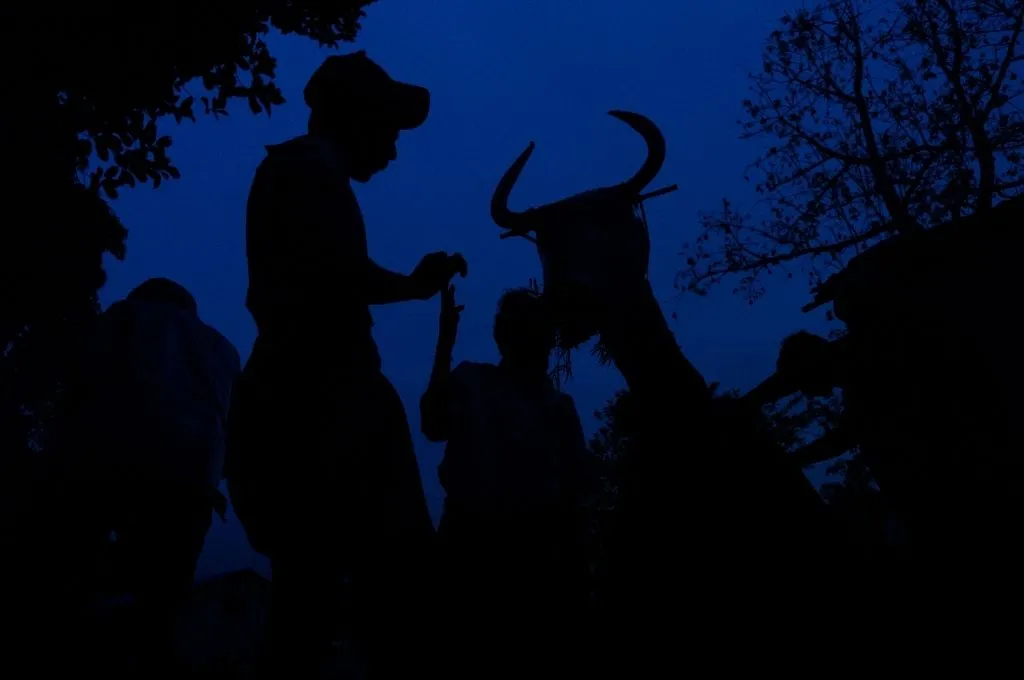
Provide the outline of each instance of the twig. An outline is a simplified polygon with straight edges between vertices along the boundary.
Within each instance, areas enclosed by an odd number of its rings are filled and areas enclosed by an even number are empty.
[[[520,237],[525,239],[535,244],[537,243],[536,239],[525,232],[516,232],[508,231],[501,234],[499,238],[503,240],[508,238],[515,237]]]
[[[678,184],[674,184],[667,187],[644,194],[639,195],[636,201],[641,202],[678,190]]]

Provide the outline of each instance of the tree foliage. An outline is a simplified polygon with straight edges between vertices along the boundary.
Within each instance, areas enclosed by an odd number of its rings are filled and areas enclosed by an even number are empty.
[[[1017,105],[1023,92],[1020,74],[1024,4],[1018,0],[829,0],[816,7],[785,15],[765,46],[761,72],[751,75],[752,97],[744,101],[743,139],[762,141],[764,150],[746,173],[760,199],[747,211],[724,198],[722,210],[701,215],[701,233],[685,250],[686,264],[677,285],[701,294],[728,276],[739,275],[737,290],[755,301],[763,292],[762,275],[799,261],[813,286],[854,254],[895,233],[923,229],[985,209],[1024,188],[1024,117]]]
[[[179,176],[167,154],[171,138],[157,134],[157,121],[165,117],[195,120],[195,108],[216,116],[226,115],[230,100],[244,99],[253,113],[268,112],[285,101],[274,81],[276,62],[265,40],[272,27],[282,33],[303,35],[329,47],[354,39],[364,8],[375,0],[343,0],[332,2],[256,2],[243,9],[222,12],[200,2],[163,8],[100,5],[56,14],[46,6],[21,5],[9,10],[8,31],[17,31],[19,45],[47,46],[36,51],[32,72],[21,74],[40,104],[58,107],[58,114],[50,123],[59,124],[64,143],[72,133],[76,141],[61,149],[65,162],[73,158],[77,171],[88,172],[90,188],[100,186],[109,198],[116,198],[118,188],[151,181],[155,184]]]
[[[648,445],[639,434],[638,407],[629,390],[620,390],[596,414],[601,426],[589,442],[592,484],[595,492],[590,509],[592,520],[592,542],[591,568],[594,575],[598,601],[605,597],[608,562],[616,528],[620,481],[628,457],[650,453],[639,448]],[[832,477],[819,488],[821,495],[835,513],[837,535],[833,538],[855,541],[849,545],[864,552],[865,556],[883,542],[884,511],[879,491],[859,452],[854,450],[832,462],[827,473]],[[782,400],[764,411],[768,438],[782,449],[792,453],[838,425],[842,399],[837,395],[817,399],[796,395]],[[730,406],[742,407],[738,391],[721,391],[716,383],[710,387],[724,413],[740,414]],[[656,452],[656,457],[679,455],[669,442],[659,442],[667,450]]]
[[[841,399],[837,394],[826,397],[810,397],[798,393],[784,398],[778,402],[767,407],[766,413],[772,438],[780,447],[789,452],[793,452],[806,445],[824,433],[837,427],[841,410]]]
[[[588,443],[589,459],[588,475],[592,495],[587,509],[590,522],[589,560],[595,596],[599,604],[603,604],[606,596],[609,555],[613,538],[621,472],[620,464],[637,446],[636,402],[629,390],[619,390],[603,407],[594,414],[601,424]]]
[[[338,0],[331,2],[256,2],[225,9],[205,3],[183,3],[164,7],[104,3],[56,10],[49,4],[13,3],[0,10],[3,60],[8,66],[8,91],[17,94],[17,101],[0,110],[5,157],[12,168],[2,188],[8,215],[3,225],[5,244],[0,268],[0,446],[4,453],[24,448],[28,441],[44,447],[56,397],[67,376],[71,346],[98,311],[97,292],[104,282],[103,255],[124,258],[127,231],[108,204],[123,188],[180,177],[170,155],[171,137],[158,133],[158,120],[195,120],[196,111],[222,117],[233,100],[244,100],[253,113],[270,112],[285,101],[274,80],[276,64],[265,39],[271,30],[307,37],[329,47],[354,38],[368,0]]]
[[[678,456],[671,442],[659,441],[657,445],[665,447],[665,451],[653,452],[646,450],[653,440],[642,438],[641,406],[629,390],[619,390],[595,415],[601,425],[589,442],[591,486],[594,492],[589,510],[592,518],[593,545],[592,568],[597,574],[598,592],[600,596],[609,542],[614,534],[623,466],[630,457],[651,454],[656,458]],[[738,390],[723,391],[717,382],[709,386],[723,418],[733,421],[739,429],[764,426],[770,441],[787,451],[792,451],[807,443],[823,430],[834,426],[838,419],[838,398],[808,400],[801,397],[793,397],[766,411],[763,423],[750,423]],[[744,439],[740,441],[756,445],[757,438]]]

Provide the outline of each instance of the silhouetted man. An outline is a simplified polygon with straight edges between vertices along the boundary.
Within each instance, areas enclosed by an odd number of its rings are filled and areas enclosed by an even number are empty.
[[[140,638],[149,646],[165,644],[173,605],[188,593],[215,507],[223,514],[224,499],[217,490],[223,471],[226,420],[232,386],[240,371],[240,358],[232,344],[198,317],[196,302],[188,291],[174,281],[160,278],[147,280],[99,317],[84,363],[62,449],[66,488],[64,520],[71,528],[74,565],[72,574],[89,574],[94,561],[108,554],[114,580],[109,587],[135,594],[150,624],[139,627]]]
[[[999,522],[1017,514],[1006,509],[1012,496],[1014,468],[998,460],[998,451],[1012,450],[1011,446],[999,447],[999,424],[1010,420],[986,402],[989,386],[984,372],[958,358],[970,354],[969,339],[960,355],[947,349],[957,346],[957,336],[931,340],[946,329],[916,329],[916,345],[903,338],[877,338],[857,349],[852,335],[832,343],[804,331],[786,338],[780,351],[778,367],[803,392],[814,395],[829,394],[833,386],[842,387],[844,407],[839,427],[806,448],[829,448],[836,455],[858,445],[872,475],[877,481],[887,509],[905,528],[904,540],[918,568],[949,569],[963,575],[968,563],[985,564],[987,580],[994,581],[997,566],[1009,562],[999,551],[1012,549],[1004,539],[1007,531]],[[955,399],[957,389],[976,398]],[[957,557],[947,558],[952,549]]]
[[[908,520],[913,504],[909,499],[917,477],[912,460],[916,454],[914,441],[906,439],[910,429],[906,425],[906,392],[895,387],[887,357],[865,357],[850,334],[833,342],[804,330],[784,338],[777,360],[777,374],[788,390],[798,390],[811,397],[829,397],[835,388],[843,389],[843,409],[837,426],[794,453],[805,464],[830,459],[859,447],[873,479],[878,483],[889,520],[895,528]]]
[[[501,298],[494,324],[494,338],[502,358],[499,364],[464,362],[450,370],[460,308],[455,305],[453,286],[443,296],[438,344],[430,383],[421,400],[422,430],[431,441],[448,441],[438,474],[447,494],[439,532],[443,578],[446,585],[449,638],[456,646],[448,661],[473,676],[494,677],[487,670],[523,661],[522,670],[531,670],[530,657],[550,668],[580,633],[571,615],[580,613],[586,601],[586,565],[583,553],[584,435],[572,397],[555,389],[548,372],[549,357],[555,343],[555,329],[544,299],[528,289],[511,290]]]
[[[354,601],[356,634],[368,645],[373,671],[387,676],[386,662],[420,663],[406,647],[424,634],[413,628],[423,617],[416,604],[433,533],[403,405],[390,382],[383,376],[368,305],[430,299],[466,264],[459,255],[428,254],[408,277],[382,268],[369,259],[364,223],[350,181],[366,182],[395,159],[399,132],[421,126],[429,111],[428,90],[397,82],[362,52],[328,58],[310,79],[303,95],[311,110],[308,134],[271,147],[256,172],[247,204],[247,251],[250,278],[247,305],[260,332],[240,383],[228,477],[232,501],[255,549],[271,557],[274,587],[273,633],[280,672],[304,676],[333,638],[346,581]]]
[[[877,388],[869,395],[870,382],[879,367],[859,361],[852,340],[849,336],[834,342],[805,331],[801,331],[788,336],[782,343],[777,361],[777,373],[791,389],[798,390],[809,396],[822,397],[830,395],[836,387],[843,389],[843,410],[838,428],[831,430],[811,446],[820,451],[820,460],[839,455],[859,445],[866,445],[863,453],[873,475],[885,493],[895,495],[902,493],[908,472],[896,452],[885,446],[885,437],[878,437],[876,430],[885,425],[871,414],[880,410],[898,419],[900,391],[885,385],[882,389],[889,392],[887,407],[881,403]],[[881,445],[890,455],[879,455]],[[868,400],[877,407],[868,411]],[[813,452],[809,448],[804,455],[809,455]],[[880,376],[874,376],[877,383]]]
[[[790,391],[799,391],[810,397],[829,397],[837,387],[845,389],[849,387],[849,340],[834,343],[806,331],[800,331],[785,338],[782,342],[776,364],[776,377],[781,386],[776,388],[777,392]],[[846,395],[844,411],[840,427],[829,431],[814,444],[813,452],[821,451],[822,460],[840,455],[859,444],[856,418],[858,407],[856,389],[850,394]],[[806,455],[810,455],[813,450],[808,450]]]

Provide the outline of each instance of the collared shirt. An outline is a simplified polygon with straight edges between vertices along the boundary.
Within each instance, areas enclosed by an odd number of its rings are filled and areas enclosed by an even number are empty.
[[[319,359],[347,365],[379,367],[379,356],[372,335],[372,318],[362,289],[366,280],[364,273],[370,263],[363,217],[354,194],[345,161],[336,145],[322,138],[306,135],[267,148],[268,154],[258,168],[248,197],[246,231],[249,284],[246,304],[260,331],[259,347],[277,346],[287,355],[318,355]]]
[[[128,473],[135,481],[170,482],[200,488],[215,488],[223,476],[226,420],[233,383],[241,371],[239,354],[230,342],[193,313],[164,302],[126,300],[113,304],[98,320],[86,358],[83,400],[74,415],[77,450],[74,454],[82,474]]]

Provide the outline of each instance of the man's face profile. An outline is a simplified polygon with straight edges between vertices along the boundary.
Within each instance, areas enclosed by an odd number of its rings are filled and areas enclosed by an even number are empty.
[[[350,171],[352,178],[358,182],[365,183],[374,175],[386,169],[389,164],[397,158],[397,142],[399,135],[398,130],[376,123],[369,123],[363,127],[353,129],[349,135]]]

